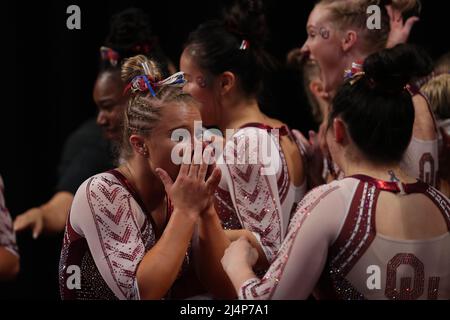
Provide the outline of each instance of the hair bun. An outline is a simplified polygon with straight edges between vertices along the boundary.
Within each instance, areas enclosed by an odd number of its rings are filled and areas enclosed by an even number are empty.
[[[432,72],[433,63],[430,57],[424,50],[419,47],[407,44],[400,44],[392,48],[382,50],[373,54],[366,58],[363,68],[367,78],[371,80],[373,86],[381,90],[391,92],[400,91],[415,78],[426,76]]]
[[[144,43],[151,42],[155,39],[154,38],[150,24],[148,15],[142,10],[137,8],[129,8],[112,16],[110,24],[110,32],[105,41],[105,45],[114,49],[127,52],[132,50],[133,46]]]
[[[143,55],[139,55],[126,59],[122,66],[121,73],[121,77],[123,82],[129,84],[135,77],[142,76],[146,76],[153,81],[157,81],[161,80],[162,76],[160,69],[155,62],[149,59]]]
[[[263,4],[261,0],[235,0],[227,7],[223,11],[224,22],[231,32],[238,34],[250,41],[254,45],[263,44],[265,41],[267,33],[267,27]]]

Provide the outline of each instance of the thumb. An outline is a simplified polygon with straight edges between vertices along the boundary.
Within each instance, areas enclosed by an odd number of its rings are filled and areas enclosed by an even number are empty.
[[[166,192],[168,193],[173,184],[173,182],[171,178],[166,171],[160,168],[158,168],[155,170],[162,182],[164,186]]]
[[[407,32],[409,34],[414,24],[420,20],[420,18],[415,16],[411,17],[405,22],[404,28],[405,32]]]

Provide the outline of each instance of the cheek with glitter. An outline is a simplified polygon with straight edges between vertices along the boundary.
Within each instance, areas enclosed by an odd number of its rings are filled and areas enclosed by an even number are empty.
[[[204,77],[200,76],[196,78],[196,82],[200,88],[205,88],[207,85],[206,79]]]

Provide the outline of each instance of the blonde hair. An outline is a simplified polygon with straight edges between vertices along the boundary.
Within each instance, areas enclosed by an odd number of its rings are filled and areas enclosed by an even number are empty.
[[[450,52],[447,52],[447,53],[440,57],[436,63],[434,70],[434,72],[438,74],[443,73],[449,73],[450,71]]]
[[[132,154],[132,148],[129,139],[131,135],[136,134],[146,137],[150,135],[153,129],[161,119],[162,109],[169,103],[175,102],[181,104],[195,104],[193,98],[189,95],[183,92],[179,86],[166,85],[154,88],[155,94],[154,96],[147,91],[138,91],[130,92],[129,102],[124,114],[123,135],[121,150],[121,158],[128,159]],[[161,70],[157,64],[143,55],[139,55],[128,59],[122,64],[121,77],[125,84],[130,84],[137,77],[145,76],[152,84],[162,80],[162,74]]]
[[[341,30],[351,27],[356,28],[359,33],[359,38],[362,43],[362,47],[366,54],[370,54],[383,49],[386,45],[390,30],[390,26],[389,17],[385,8],[381,4],[381,0],[320,0],[317,5],[320,5],[330,11],[330,20]],[[367,27],[367,20],[369,16],[367,13],[367,8],[372,5],[378,5],[381,9],[382,15],[381,28],[372,30]],[[403,12],[411,10],[421,4],[416,0],[392,0],[392,7]]]
[[[428,97],[432,111],[439,119],[450,119],[450,74],[442,74],[433,78],[421,87],[421,91]]]
[[[307,97],[308,102],[311,108],[311,111],[315,121],[318,123],[321,123],[323,119],[323,115],[318,101],[317,99],[311,91],[309,86],[312,81],[316,79],[320,79],[320,73],[321,73],[319,65],[314,61],[308,59],[302,66],[303,82],[304,90]]]

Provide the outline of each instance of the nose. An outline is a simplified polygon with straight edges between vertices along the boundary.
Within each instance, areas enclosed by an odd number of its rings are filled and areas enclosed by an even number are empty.
[[[308,41],[307,39],[301,48],[300,51],[303,57],[305,58],[309,58],[310,54],[310,50],[308,42]]]
[[[104,113],[103,111],[99,111],[96,121],[97,123],[97,125],[101,126],[105,126],[107,122],[107,118]]]

